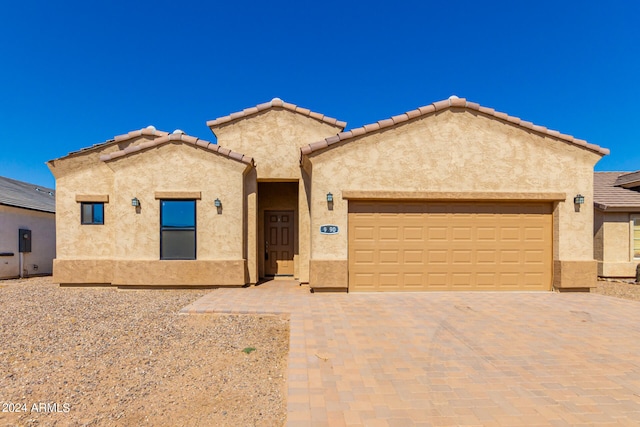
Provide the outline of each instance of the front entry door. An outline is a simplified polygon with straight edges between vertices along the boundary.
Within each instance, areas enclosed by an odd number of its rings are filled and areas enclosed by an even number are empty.
[[[294,275],[294,270],[293,255],[294,250],[293,233],[294,228],[293,219],[293,211],[265,211],[265,275],[269,276],[284,275]]]

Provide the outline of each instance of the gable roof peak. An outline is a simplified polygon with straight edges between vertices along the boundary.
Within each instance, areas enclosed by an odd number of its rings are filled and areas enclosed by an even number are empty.
[[[222,147],[217,144],[191,136],[180,130],[176,129],[173,133],[169,134],[165,132],[165,135],[137,145],[131,145],[121,150],[106,154],[100,156],[99,161],[106,162],[120,158],[171,142],[182,142],[193,146],[202,148],[243,163],[254,166],[254,162],[253,158],[230,150]]]
[[[477,103],[467,101],[466,98],[461,98],[453,95],[448,98],[383,120],[344,132],[317,142],[301,147],[301,155],[307,155],[326,148],[332,145],[370,133],[379,131],[385,128],[397,126],[404,122],[423,116],[431,115],[437,112],[452,108],[462,109],[478,113],[508,122],[519,127],[561,140],[572,145],[579,146],[601,155],[607,155],[611,152],[607,149],[580,139],[532,123],[496,110],[492,108],[483,107]]]
[[[230,114],[213,120],[207,121],[207,125],[212,130],[217,127],[242,119],[255,115],[263,111],[275,108],[282,108],[320,121],[337,127],[341,130],[345,128],[347,123],[312,111],[284,101],[277,97],[271,99],[271,101],[256,105],[256,106],[247,108],[241,111]]]

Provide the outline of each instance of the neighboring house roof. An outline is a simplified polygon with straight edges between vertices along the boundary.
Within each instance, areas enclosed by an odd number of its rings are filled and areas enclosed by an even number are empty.
[[[625,173],[617,178],[615,185],[620,186],[625,188],[629,188],[640,187],[640,170],[635,172]]]
[[[624,188],[617,184],[618,179],[629,172],[595,172],[594,177],[594,201],[595,207],[601,210],[632,211],[640,211],[640,191]]]
[[[572,136],[563,134],[557,131],[548,129],[506,114],[507,113],[498,112],[491,108],[483,107],[476,103],[469,102],[464,98],[453,96],[446,100],[439,101],[423,107],[383,120],[344,132],[302,147],[301,154],[305,155],[325,149],[332,145],[370,133],[399,125],[415,118],[432,114],[439,111],[455,108],[479,112],[513,124],[520,127],[559,139],[565,142],[588,149],[602,155],[607,155],[611,151]]]
[[[55,213],[55,190],[48,188],[4,177],[0,177],[0,204],[5,205],[33,210]]]
[[[132,145],[122,150],[100,156],[100,160],[105,162],[133,154],[149,148],[156,147],[174,141],[179,141],[206,149],[219,155],[225,156],[234,160],[250,165],[254,165],[253,158],[230,150],[211,142],[187,135],[176,129],[172,134],[167,134],[151,141],[144,142],[137,145]]]
[[[307,116],[340,128],[344,129],[347,123],[324,115],[319,113],[313,112],[308,109],[297,106],[297,105],[285,102],[278,98],[274,98],[269,102],[263,103],[251,108],[247,108],[239,112],[233,113],[227,116],[220,117],[214,120],[207,121],[207,125],[211,128],[220,126],[241,119],[257,114],[263,111],[275,108],[282,108],[302,115]]]

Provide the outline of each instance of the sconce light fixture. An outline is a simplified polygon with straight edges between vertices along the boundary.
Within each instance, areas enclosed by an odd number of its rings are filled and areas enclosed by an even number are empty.
[[[220,199],[216,198],[214,202],[214,206],[218,208],[221,207],[221,203]]]
[[[326,198],[327,202],[333,202],[333,195],[330,191],[328,194],[327,192]]]
[[[577,194],[574,198],[574,204],[579,205],[584,204],[585,199],[583,198],[585,197],[580,194]]]
[[[140,201],[135,196],[132,200],[131,198],[131,205],[135,207],[139,207],[140,205]]]

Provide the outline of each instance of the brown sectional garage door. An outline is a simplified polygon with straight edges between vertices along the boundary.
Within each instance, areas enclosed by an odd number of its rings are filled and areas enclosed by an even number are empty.
[[[349,291],[390,291],[511,290],[542,291],[551,289],[552,253],[552,208],[550,203],[431,203],[359,202],[349,201]]]

